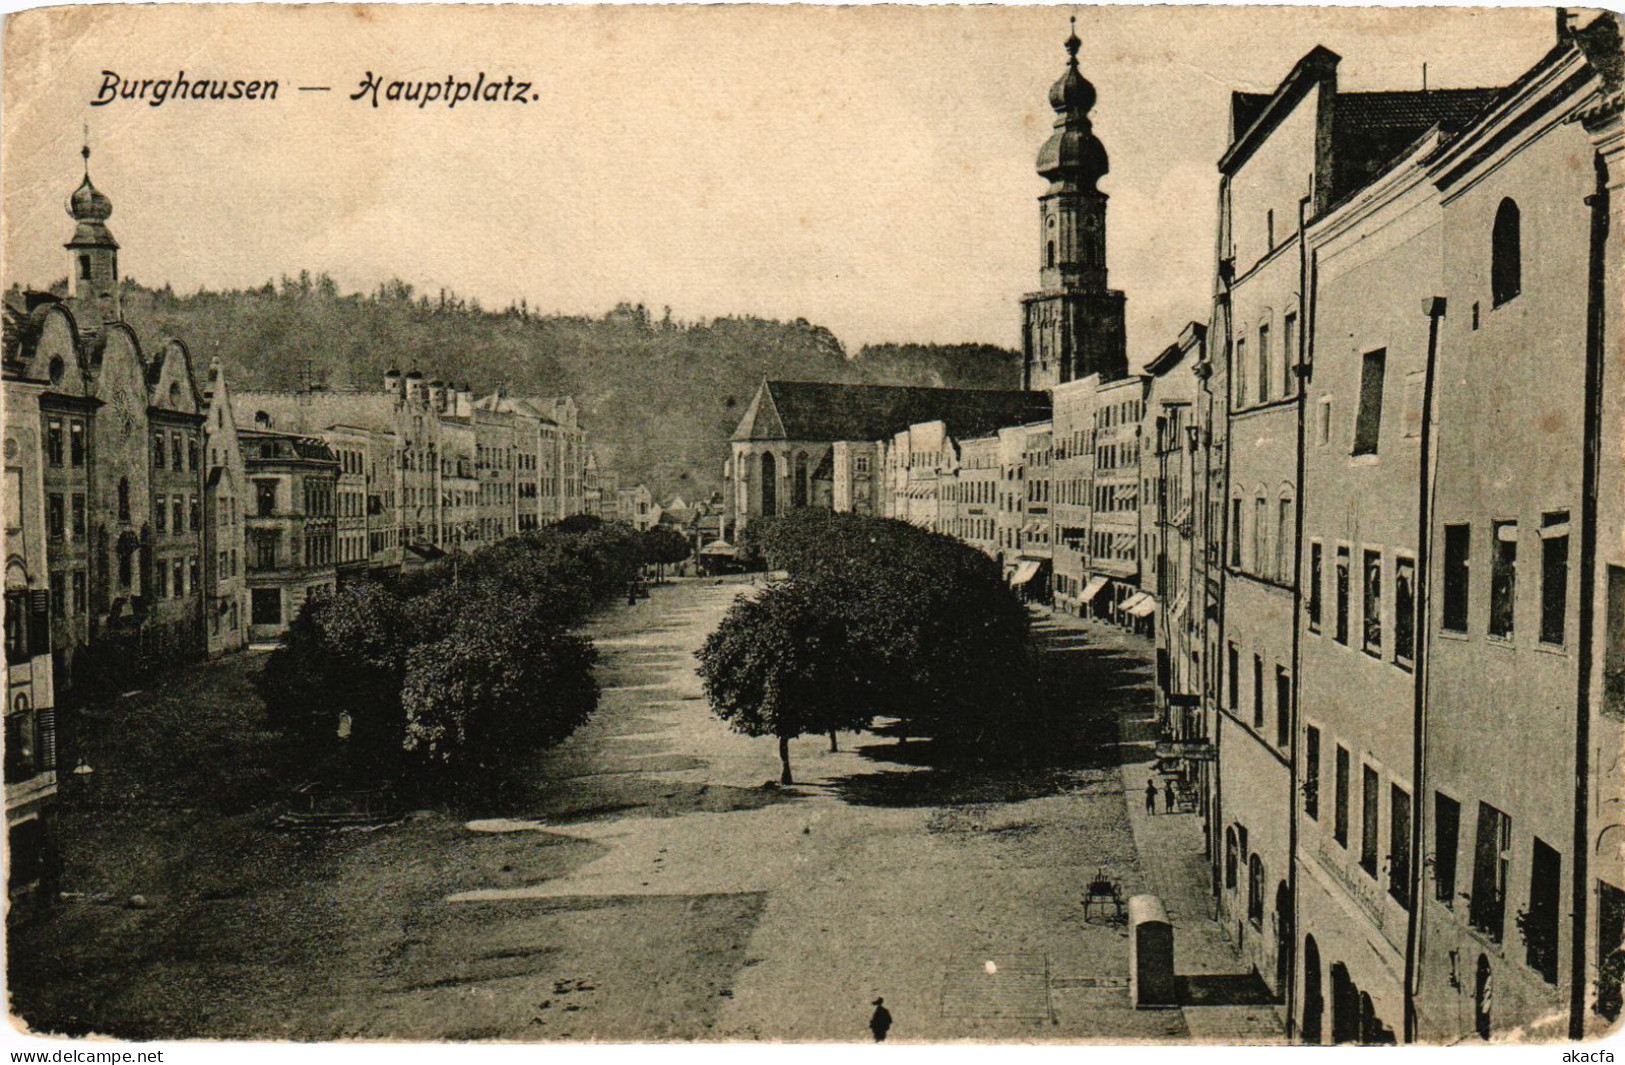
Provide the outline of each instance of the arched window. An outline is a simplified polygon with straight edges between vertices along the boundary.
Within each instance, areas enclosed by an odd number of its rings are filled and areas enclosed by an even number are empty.
[[[1056,242],[1052,239],[1046,243],[1046,267],[1051,268],[1055,268],[1057,259],[1056,246]]]
[[[761,457],[761,514],[768,516],[777,515],[777,465],[775,457],[769,452],[764,452]]]
[[[130,496],[130,487],[128,477],[122,477],[118,486],[118,512],[120,521],[127,522],[131,520]]]
[[[1225,883],[1226,889],[1235,889],[1237,882],[1239,851],[1235,829],[1232,825],[1226,831]]]
[[[1247,910],[1249,920],[1256,926],[1262,926],[1264,904],[1265,878],[1264,864],[1255,852],[1249,859],[1248,872],[1248,887]]]
[[[1521,213],[1515,202],[1508,197],[1502,201],[1496,213],[1492,238],[1492,305],[1499,306],[1518,296],[1521,290]]]
[[[264,428],[270,427],[271,423],[271,417],[268,412],[261,410],[255,412],[254,421],[257,427]]]
[[[793,505],[797,507],[805,507],[809,504],[808,457],[805,451],[797,454],[794,463]]]

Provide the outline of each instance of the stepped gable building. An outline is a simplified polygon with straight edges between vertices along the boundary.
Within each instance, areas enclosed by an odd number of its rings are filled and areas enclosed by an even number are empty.
[[[849,445],[841,451],[854,464],[851,469],[829,471],[830,483],[852,484],[877,472],[869,463],[878,456],[870,445],[883,441],[888,449],[894,434],[918,423],[941,421],[958,437],[981,435],[1003,426],[1047,419],[1050,399],[1039,392],[832,384],[767,380],[759,387],[732,438],[728,477],[736,530],[746,527],[751,519],[814,505],[813,476],[840,441]]]
[[[122,316],[118,269],[119,245],[106,224],[114,205],[90,180],[88,147],[83,150],[86,174],[65,205],[75,227],[69,242],[68,294],[15,291],[6,293],[7,359],[21,374],[45,382],[39,398],[53,656],[59,694],[70,689],[79,652],[92,644],[118,643],[114,655],[137,650],[160,655],[202,654],[201,507],[203,488],[201,399],[189,352],[180,341],[166,340],[147,351]]]
[[[1037,154],[1037,172],[1051,184],[1040,200],[1040,289],[1023,297],[1023,387],[1045,390],[1094,373],[1106,381],[1123,375],[1127,368],[1123,293],[1108,288],[1106,248],[1107,196],[1096,185],[1108,172],[1107,152],[1092,130],[1089,113],[1096,100],[1096,89],[1080,74],[1077,56],[1081,43],[1074,30],[1065,43],[1068,56],[1067,69],[1050,90],[1049,101],[1057,115],[1053,132]]]

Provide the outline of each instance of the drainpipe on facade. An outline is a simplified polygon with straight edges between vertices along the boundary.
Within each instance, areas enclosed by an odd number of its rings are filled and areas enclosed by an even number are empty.
[[[1278,948],[1287,950],[1286,982],[1281,992],[1286,1006],[1288,1038],[1294,1037],[1296,1025],[1297,942],[1298,932],[1297,909],[1297,860],[1299,829],[1299,728],[1301,685],[1302,544],[1305,518],[1306,438],[1306,397],[1312,369],[1312,339],[1314,326],[1315,266],[1307,245],[1306,232],[1311,196],[1305,195],[1298,203],[1298,239],[1300,266],[1298,301],[1301,320],[1294,372],[1297,379],[1293,594],[1291,658],[1292,662],[1289,769],[1289,834],[1288,889],[1292,910],[1291,925]]]
[[[1414,794],[1410,845],[1412,858],[1408,889],[1410,904],[1407,916],[1403,990],[1403,1039],[1409,1044],[1417,1039],[1416,986],[1419,949],[1425,843],[1428,814],[1426,779],[1426,704],[1428,669],[1428,639],[1431,620],[1430,568],[1431,554],[1431,506],[1435,487],[1433,449],[1434,408],[1440,323],[1446,312],[1446,299],[1436,296],[1423,301],[1423,311],[1430,319],[1423,388],[1419,451],[1416,550],[1412,617],[1413,723],[1412,786]]]
[[[1580,1040],[1585,1034],[1587,932],[1589,897],[1589,802],[1590,716],[1592,711],[1597,535],[1605,361],[1606,269],[1610,203],[1606,160],[1599,152],[1595,155],[1596,189],[1585,201],[1591,210],[1583,426],[1583,456],[1580,534],[1575,771],[1574,862],[1572,877],[1571,990],[1569,1038]]]
[[[1221,864],[1224,856],[1221,750],[1223,727],[1223,706],[1226,687],[1228,660],[1224,652],[1225,622],[1225,605],[1229,551],[1229,497],[1231,452],[1229,403],[1233,385],[1233,309],[1231,304],[1234,275],[1233,251],[1229,245],[1230,181],[1226,176],[1221,182],[1221,235],[1219,279],[1222,289],[1219,300],[1224,321],[1223,335],[1225,372],[1223,403],[1226,432],[1224,441],[1219,558],[1219,589],[1215,646],[1220,658],[1220,674],[1214,701],[1220,709],[1215,713],[1214,748],[1214,792],[1212,842],[1213,890],[1216,920],[1219,916],[1223,887]],[[1230,265],[1227,270],[1224,264],[1228,257]]]

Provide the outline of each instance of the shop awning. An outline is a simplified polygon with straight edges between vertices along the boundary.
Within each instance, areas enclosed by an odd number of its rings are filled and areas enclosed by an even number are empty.
[[[1140,591],[1134,591],[1118,605],[1118,609],[1122,611],[1127,611],[1131,610],[1143,601],[1148,598],[1147,593]]]
[[[1027,583],[1037,576],[1042,563],[1036,560],[1020,560],[1010,582],[1013,587],[1018,587]]]
[[[1144,618],[1150,616],[1156,610],[1156,599],[1146,594],[1140,601],[1127,608],[1127,612],[1132,616]]]
[[[725,540],[719,539],[708,544],[701,550],[700,554],[732,557],[737,555],[737,549]]]
[[[1086,604],[1092,601],[1108,584],[1108,578],[1097,576],[1090,579],[1080,596],[1080,602]]]

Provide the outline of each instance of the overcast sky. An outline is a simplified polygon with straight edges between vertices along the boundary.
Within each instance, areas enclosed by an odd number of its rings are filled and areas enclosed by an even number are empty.
[[[446,285],[491,307],[523,297],[541,311],[599,313],[623,298],[692,318],[734,313],[809,319],[829,326],[849,347],[880,340],[1019,342],[1019,296],[1037,284],[1036,153],[1053,120],[1045,93],[1063,68],[1068,13],[1078,13],[1082,69],[1099,91],[1094,125],[1110,155],[1109,267],[1112,284],[1126,291],[1131,362],[1141,363],[1204,311],[1229,91],[1270,89],[1317,42],[1342,55],[1342,89],[1420,88],[1424,61],[1433,88],[1505,84],[1538,59],[1554,40],[1550,10],[1215,8],[206,8],[156,7],[67,9],[23,15],[8,26],[4,89],[4,281],[43,284],[66,274],[64,198],[79,181],[81,126],[89,121],[93,180],[112,200],[124,276],[185,291],[253,285],[302,268],[332,273],[343,290],[367,290],[394,274],[431,293]],[[374,108],[348,99],[368,69],[386,80],[509,77],[533,82],[536,103]],[[90,104],[106,68],[130,79],[271,78],[281,82],[277,101]],[[330,93],[297,93],[297,85],[332,85]]]

